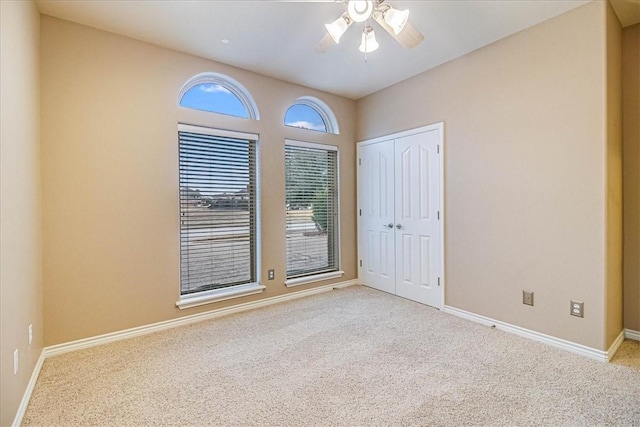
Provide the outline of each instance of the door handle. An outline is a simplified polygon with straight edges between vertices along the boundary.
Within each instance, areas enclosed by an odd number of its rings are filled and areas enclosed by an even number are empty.
[[[394,224],[390,223],[386,225],[383,224],[383,227],[390,229],[394,228],[393,227],[393,225]]]
[[[399,231],[400,230],[404,228],[401,224],[397,224],[396,227]]]

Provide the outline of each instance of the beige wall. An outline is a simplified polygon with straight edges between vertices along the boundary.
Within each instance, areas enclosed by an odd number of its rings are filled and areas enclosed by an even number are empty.
[[[606,166],[607,170],[606,185],[606,277],[606,347],[610,346],[623,330],[623,294],[622,271],[622,149],[622,92],[621,72],[622,50],[622,27],[610,3],[606,1],[606,52],[607,66],[606,89],[607,103]]]
[[[339,145],[341,185],[341,254],[344,277],[333,282],[356,279],[355,165],[355,102],[325,93],[258,75],[250,72],[42,15],[41,24],[43,189],[45,320],[45,344],[50,345],[130,328],[329,283],[321,282],[288,290],[283,284],[285,267],[284,166],[284,138],[290,138]],[[178,121],[220,128],[260,133],[262,241],[262,279],[267,288],[262,294],[185,310],[174,307],[179,295],[179,247],[177,125]],[[207,71],[223,73],[238,81],[251,92],[259,108],[261,120],[257,122],[177,108],[177,95],[182,85],[193,75]],[[305,95],[315,96],[327,103],[338,117],[341,134],[336,136],[282,126],[285,111],[297,98]],[[276,281],[266,281],[266,269],[276,268]]]
[[[630,27],[625,28],[623,34],[623,62],[622,66],[623,102],[623,142],[624,222],[624,324],[625,328],[640,332],[640,118],[640,43],[640,23]]]
[[[607,348],[605,297],[607,274],[605,263],[606,161],[606,3],[593,2],[362,99],[358,103],[358,141],[441,121],[445,122],[445,172],[446,304],[458,308],[602,350]],[[571,298],[585,303],[585,318],[569,316]],[[536,306],[522,305],[522,290],[534,291]]]
[[[33,370],[43,346],[42,310],[41,237],[41,202],[39,132],[40,127],[39,76],[39,15],[35,6],[31,1],[0,1],[0,8],[0,160],[0,192],[2,196],[0,207],[0,373],[0,425],[10,425],[13,421]],[[17,375],[13,375],[13,353],[17,348],[19,353],[19,367]],[[33,324],[34,338],[32,344],[28,344],[28,327]]]

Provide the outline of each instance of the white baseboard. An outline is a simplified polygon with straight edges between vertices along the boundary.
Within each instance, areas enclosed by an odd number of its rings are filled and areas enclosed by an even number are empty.
[[[21,400],[19,407],[12,424],[12,427],[19,427],[21,424],[34,389],[42,367],[46,356],[44,350],[41,352],[37,362],[33,370],[29,381],[26,389]]]
[[[359,280],[355,279],[334,284],[316,287],[306,290],[294,292],[278,296],[241,304],[197,314],[120,331],[47,347],[44,349],[45,357],[49,357],[70,352],[144,335],[228,315],[271,305],[329,291],[359,284]]]
[[[612,344],[607,352],[607,360],[605,361],[609,361],[613,358],[625,339],[625,332],[626,331],[622,330],[616,339]]]
[[[640,341],[640,331],[637,331],[629,329],[625,329],[624,334],[625,332],[625,338],[633,340]]]
[[[624,340],[625,332],[621,332],[608,351],[600,350],[562,339],[496,320],[449,306],[445,306],[444,312],[478,323],[488,326],[495,326],[496,329],[502,330],[559,348],[564,350],[600,361],[607,362],[611,359]]]

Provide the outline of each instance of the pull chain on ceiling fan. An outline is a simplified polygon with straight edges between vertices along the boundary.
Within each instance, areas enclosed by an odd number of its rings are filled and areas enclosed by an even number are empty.
[[[383,0],[347,0],[347,10],[341,16],[331,23],[325,25],[327,33],[316,48],[316,52],[324,53],[332,46],[339,43],[340,39],[352,24],[366,22],[362,35],[359,50],[365,54],[376,50],[380,46],[376,40],[374,30],[367,22],[371,17],[400,44],[406,48],[413,48],[423,41],[424,36],[408,22],[409,10],[402,11],[393,8]]]

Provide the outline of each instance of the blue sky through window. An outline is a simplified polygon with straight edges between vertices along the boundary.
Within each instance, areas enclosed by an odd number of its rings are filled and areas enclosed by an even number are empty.
[[[288,126],[313,130],[323,132],[327,132],[326,125],[319,113],[313,108],[307,105],[301,104],[295,104],[288,109],[285,115],[284,123]]]
[[[214,83],[202,83],[194,86],[185,93],[180,102],[181,106],[188,108],[229,115],[244,118],[250,118],[247,110],[238,97],[222,86]]]

